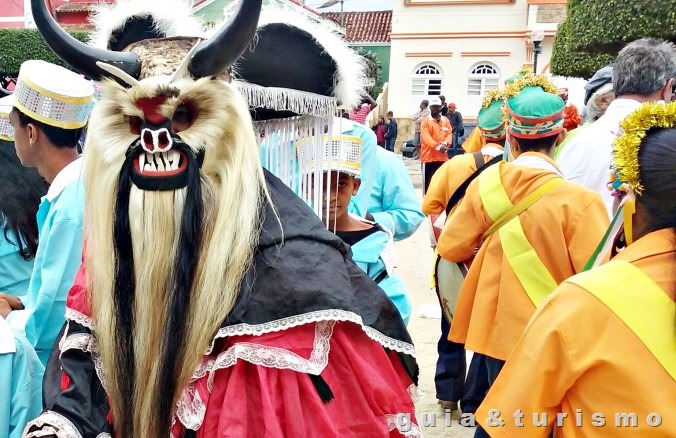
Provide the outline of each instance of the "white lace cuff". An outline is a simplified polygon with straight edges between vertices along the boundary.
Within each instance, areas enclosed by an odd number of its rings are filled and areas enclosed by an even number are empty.
[[[36,438],[54,435],[58,438],[83,438],[72,422],[65,417],[53,411],[45,411],[36,419],[28,423],[23,433],[23,438]],[[39,428],[31,432],[29,430],[35,427]]]

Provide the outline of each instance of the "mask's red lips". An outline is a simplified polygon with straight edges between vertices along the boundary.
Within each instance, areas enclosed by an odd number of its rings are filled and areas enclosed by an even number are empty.
[[[187,157],[183,151],[177,150],[171,150],[164,152],[149,153],[142,150],[134,159],[133,163],[135,171],[139,174],[148,177],[160,178],[173,176],[184,172],[187,168],[188,162]]]

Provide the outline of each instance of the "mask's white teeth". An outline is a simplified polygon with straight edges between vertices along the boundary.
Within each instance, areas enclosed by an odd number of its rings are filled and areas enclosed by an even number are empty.
[[[155,163],[154,162],[150,162],[149,165],[149,171],[152,172],[157,172],[157,168]]]
[[[171,169],[173,170],[177,170],[179,166],[180,157],[180,153],[177,151],[169,151],[168,153],[169,159],[170,164],[171,162]]]
[[[139,156],[139,168],[141,171],[141,173],[144,169],[146,162],[146,157],[145,153],[141,153]]]
[[[151,171],[150,166],[149,162],[148,164],[147,162],[144,167],[143,172],[146,173]]]
[[[158,162],[157,167],[158,172],[165,172],[166,170],[165,163],[161,157],[160,158],[160,159],[156,161]]]

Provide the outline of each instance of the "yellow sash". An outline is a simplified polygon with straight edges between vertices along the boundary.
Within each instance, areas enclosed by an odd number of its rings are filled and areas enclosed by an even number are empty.
[[[522,286],[535,306],[538,307],[544,298],[557,288],[558,284],[540,259],[535,250],[526,237],[517,213],[513,218],[500,227],[498,231],[504,254]],[[520,203],[515,207],[512,203],[503,186],[500,175],[502,163],[498,166],[494,166],[482,173],[479,177],[479,189],[482,202],[489,217],[495,222],[504,222],[503,217],[512,215],[520,206],[527,207],[563,181],[562,179],[553,180],[540,187],[532,194],[527,197],[528,205]]]
[[[674,315],[676,315],[676,304],[653,280],[632,264],[625,261],[615,260],[592,270],[575,276],[565,281],[580,286],[595,296],[623,321],[628,328],[637,336],[672,377],[676,380],[676,332],[674,328]]]

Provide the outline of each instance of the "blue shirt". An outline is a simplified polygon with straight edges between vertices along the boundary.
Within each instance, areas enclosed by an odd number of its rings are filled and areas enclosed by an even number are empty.
[[[381,148],[376,148],[376,156],[377,160],[374,175],[374,182],[368,204],[368,212],[373,216],[374,221],[391,231],[394,235],[394,240],[398,241],[409,237],[419,228],[425,217],[421,210],[421,203],[416,193],[410,177],[401,157],[394,153]],[[351,204],[349,211],[363,217],[366,215],[366,211],[361,210],[357,204]]]
[[[82,258],[84,200],[84,191],[80,177],[82,160],[78,159],[64,168],[53,181],[47,194],[42,200],[37,215],[39,231],[39,244],[28,292],[24,301],[25,311],[12,312],[8,319],[13,327],[17,328],[17,318],[25,318],[25,335],[35,349],[43,364],[46,364],[57,336],[65,321],[65,310],[66,298]],[[19,317],[22,312],[27,312]]]
[[[361,240],[351,247],[353,260],[369,277],[375,280],[385,271],[389,271],[387,276],[378,283],[398,309],[405,323],[408,324],[412,310],[412,306],[409,298],[407,294],[406,287],[402,280],[394,273],[393,266],[387,266],[384,259],[386,251],[392,251],[393,242],[390,234],[384,231],[378,231]]]
[[[4,218],[0,216],[0,292],[15,296],[20,298],[27,294],[34,263],[32,259],[27,261],[19,254],[18,237],[14,232],[9,231],[7,234],[8,240],[5,235],[6,229],[6,224]]]
[[[0,437],[15,438],[20,438],[27,423],[35,418],[40,414],[42,407],[42,380],[44,372],[44,368],[33,348],[25,337],[16,331],[11,329],[5,320],[0,317]]]

